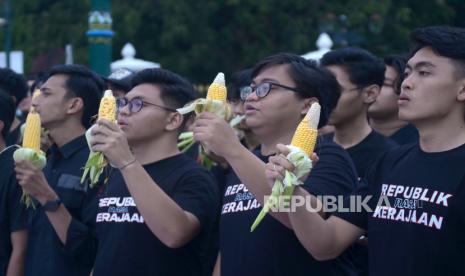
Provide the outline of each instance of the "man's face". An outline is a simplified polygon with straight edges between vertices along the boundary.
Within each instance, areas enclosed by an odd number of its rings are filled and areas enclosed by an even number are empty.
[[[366,108],[364,104],[363,99],[362,93],[359,88],[349,80],[349,76],[341,66],[333,65],[325,67],[329,70],[334,74],[341,88],[341,95],[336,106],[332,112],[330,116],[328,124],[333,125],[337,127],[351,121],[353,119],[357,116]]]
[[[51,129],[58,125],[63,123],[67,119],[69,106],[71,103],[66,91],[65,84],[68,77],[65,75],[58,74],[50,77],[42,86],[40,96],[34,98],[32,104],[40,115],[42,124],[46,129]]]
[[[154,139],[166,132],[166,126],[169,120],[169,116],[173,115],[173,112],[167,110],[161,107],[168,107],[161,98],[161,92],[158,86],[153,84],[140,84],[126,94],[126,98],[130,101],[136,98],[141,99],[144,103],[139,112],[131,112],[129,109],[129,104],[121,108],[120,109],[118,115],[118,123],[120,127],[124,132],[129,142],[145,141]]]
[[[426,122],[430,122],[439,119],[443,119],[453,112],[461,113],[463,119],[463,102],[458,102],[457,97],[458,93],[463,89],[463,77],[457,78],[456,66],[451,59],[437,55],[430,47],[425,47],[416,52],[414,56],[408,61],[404,79],[398,103],[399,107],[399,118],[403,120],[415,123]]]
[[[264,98],[258,98],[255,92],[251,93],[247,98],[244,105],[246,120],[246,125],[253,131],[261,129],[268,132],[276,128],[283,127],[296,126],[302,117],[302,113],[305,107],[305,102],[296,95],[296,93],[287,89],[276,86],[272,86],[271,90]],[[297,86],[288,73],[288,65],[278,65],[272,67],[266,68],[255,77],[252,82],[252,86],[256,86],[264,82],[271,82],[295,88]]]
[[[398,117],[398,107],[397,103],[398,99],[398,93],[397,95],[394,87],[398,74],[394,68],[390,66],[386,66],[385,77],[384,83],[377,98],[375,102],[369,106],[368,113],[371,118],[378,119],[385,119],[394,117]]]

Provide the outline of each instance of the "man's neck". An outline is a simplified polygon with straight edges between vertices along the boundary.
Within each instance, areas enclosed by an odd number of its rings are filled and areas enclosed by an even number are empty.
[[[6,144],[4,139],[0,138],[0,152],[4,150],[6,148]]]
[[[81,124],[71,123],[70,121],[66,121],[62,123],[57,127],[50,127],[49,130],[50,136],[55,144],[59,147],[61,147],[66,144],[70,142],[80,136],[84,135],[84,134],[86,130]]]
[[[180,153],[175,142],[172,141],[177,141],[175,136],[167,135],[163,137],[158,137],[151,140],[130,141],[130,146],[135,158],[139,163],[143,164],[149,164],[157,161],[162,160]]]
[[[404,121],[399,120],[397,116],[398,115],[389,118],[381,119],[370,118],[369,123],[370,125],[373,129],[386,137],[389,137],[407,125],[408,123]]]
[[[334,139],[333,137],[334,142],[338,144],[345,149],[352,147],[358,144],[369,135],[372,131],[372,129],[368,123],[368,121],[365,116],[361,115],[350,122],[343,123],[345,124],[335,126]]]
[[[414,123],[419,132],[420,138],[420,146],[423,151],[428,152],[441,152],[457,148],[465,143],[465,122],[463,122],[463,118],[461,118],[459,113],[456,119],[448,118],[443,118],[439,119],[434,122],[431,121],[427,122],[418,122]]]

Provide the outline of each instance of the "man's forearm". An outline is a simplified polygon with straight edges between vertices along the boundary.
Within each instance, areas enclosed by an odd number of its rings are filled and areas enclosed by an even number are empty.
[[[45,212],[47,216],[55,231],[63,245],[66,244],[68,230],[72,219],[71,215],[63,204],[61,204],[57,210],[53,212]]]
[[[14,249],[13,251],[10,258],[7,270],[6,276],[20,276],[24,275],[24,270],[25,252],[20,253],[16,253]]]
[[[193,215],[189,215],[160,188],[140,164],[136,162],[125,168],[122,173],[129,191],[133,198],[139,211],[144,218],[144,221],[154,234],[166,245],[170,247],[177,247],[181,246],[192,239],[199,230],[200,226],[197,219],[192,219]]]
[[[269,196],[271,193],[271,188],[268,184],[265,172],[265,163],[246,148],[241,146],[236,149],[238,150],[231,151],[232,153],[225,157],[228,162],[236,174],[242,182],[250,191],[261,205],[264,206],[264,200],[265,196]],[[270,214],[286,226],[292,228],[288,217],[286,213],[278,212],[270,212]]]
[[[294,212],[289,212],[288,215],[293,229],[302,245],[318,260],[327,260],[337,257],[340,253],[363,233],[363,230],[351,224],[336,217],[331,217],[326,221],[321,211],[317,212],[320,208],[322,203],[314,196],[310,194],[301,187],[296,187],[294,195],[311,201],[302,206],[296,207]],[[307,206],[311,206],[312,209],[308,210]]]
[[[27,230],[20,230],[12,233],[11,236],[12,248],[12,252],[9,261],[6,273],[6,276],[20,276],[24,274],[24,267],[27,245]]]
[[[215,265],[213,271],[212,276],[220,276],[221,274],[221,256],[219,252],[215,263]]]

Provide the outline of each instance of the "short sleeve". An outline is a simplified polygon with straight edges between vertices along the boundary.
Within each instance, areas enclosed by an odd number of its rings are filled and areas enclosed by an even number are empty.
[[[375,198],[374,190],[379,184],[380,179],[382,179],[383,169],[386,154],[381,158],[368,169],[364,178],[360,182],[355,190],[348,196],[344,200],[344,207],[349,207],[353,201],[363,204],[358,205],[356,210],[351,210],[343,212],[341,211],[335,213],[334,215],[351,223],[363,229],[367,230],[369,216],[371,211],[375,209],[378,201],[379,195]]]
[[[80,208],[80,214],[79,218],[73,217],[68,228],[66,244],[64,244],[63,249],[66,254],[73,256],[81,263],[87,265],[92,265],[96,256],[97,246],[98,243],[95,231],[95,220],[98,209],[98,189],[104,184],[100,182],[95,188],[87,190]]]
[[[344,212],[337,212],[332,214],[358,227],[366,230],[367,228],[369,212],[362,205],[359,210],[351,210]],[[373,198],[370,194],[368,185],[366,184],[365,180],[362,180],[358,188],[348,196],[344,200],[343,206],[347,208],[351,205],[351,199],[360,198],[362,203],[364,199],[366,204],[366,205],[373,209],[373,202],[374,202]]]
[[[182,176],[176,184],[175,189],[173,193],[172,198],[182,209],[194,215],[199,220],[202,227],[210,227],[215,220],[219,209],[220,199],[217,185],[211,175],[202,168],[197,168],[188,171]]]
[[[356,187],[357,179],[355,168],[351,159],[347,152],[339,146],[330,141],[322,141],[316,151],[319,157],[319,160],[311,172],[309,176],[302,187],[315,196],[328,195],[346,195],[353,191]]]

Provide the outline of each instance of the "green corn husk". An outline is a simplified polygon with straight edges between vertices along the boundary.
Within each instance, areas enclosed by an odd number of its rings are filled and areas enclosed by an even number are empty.
[[[284,181],[276,180],[272,188],[272,192],[270,196],[264,205],[261,211],[255,220],[251,227],[251,232],[253,232],[263,219],[272,207],[275,208],[279,207],[279,203],[284,200],[290,198],[293,194],[296,185],[301,185],[304,183],[299,179],[311,171],[312,165],[312,161],[304,151],[297,147],[290,145],[286,145],[290,149],[290,153],[286,157],[295,167],[295,171],[291,172],[286,170],[285,173]]]
[[[17,162],[23,161],[25,160],[30,162],[36,167],[40,169],[44,168],[46,164],[46,158],[45,153],[41,152],[43,151],[37,152],[32,149],[15,146],[19,148],[14,152],[13,157],[16,163]],[[36,208],[35,204],[32,198],[23,190],[21,198],[21,202],[23,202],[26,206],[26,208],[32,207],[34,209]]]
[[[88,159],[84,167],[84,171],[81,178],[81,182],[82,184],[88,177],[90,182],[89,186],[92,188],[99,182],[100,177],[108,163],[103,153],[99,152],[93,152],[90,145],[91,131],[94,126],[93,126],[87,130],[85,134],[88,145],[90,152]]]

